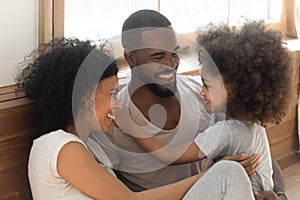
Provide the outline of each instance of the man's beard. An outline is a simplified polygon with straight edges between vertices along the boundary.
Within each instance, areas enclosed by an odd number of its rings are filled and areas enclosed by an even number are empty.
[[[153,83],[146,84],[147,87],[157,96],[161,98],[167,98],[175,95],[175,93],[177,90],[176,81],[174,81],[174,86],[173,88],[169,88],[163,89],[159,88],[159,84]]]

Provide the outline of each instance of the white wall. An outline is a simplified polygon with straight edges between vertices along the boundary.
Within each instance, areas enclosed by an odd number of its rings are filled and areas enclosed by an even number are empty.
[[[16,74],[17,70],[17,66],[19,62],[23,61],[25,55],[27,55],[33,50],[37,47],[38,41],[37,27],[38,17],[38,0],[0,0],[0,87],[14,84],[14,78]]]

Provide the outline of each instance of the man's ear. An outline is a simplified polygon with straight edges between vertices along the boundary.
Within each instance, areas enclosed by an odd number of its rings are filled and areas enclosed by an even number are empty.
[[[136,66],[136,62],[134,53],[131,51],[129,51],[125,50],[124,53],[124,57],[126,61],[129,65],[131,68],[135,66]]]

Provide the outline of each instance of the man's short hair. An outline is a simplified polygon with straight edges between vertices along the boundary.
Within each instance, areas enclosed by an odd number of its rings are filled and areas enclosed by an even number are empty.
[[[135,12],[128,17],[123,24],[122,31],[122,44],[124,48],[126,48],[131,49],[132,43],[134,41],[135,45],[139,42],[141,42],[141,32],[153,28],[153,27],[162,28],[171,26],[171,23],[165,16],[158,12],[153,10],[140,10]]]

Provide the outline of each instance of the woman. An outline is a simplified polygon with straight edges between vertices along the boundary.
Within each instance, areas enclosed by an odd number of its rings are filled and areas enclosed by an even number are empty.
[[[90,131],[100,131],[107,132],[112,124],[113,114],[112,109],[120,107],[113,97],[116,92],[118,68],[112,58],[102,45],[99,49],[87,41],[61,39],[53,41],[41,47],[24,62],[25,66],[17,79],[19,88],[24,90],[27,95],[38,103],[42,118],[43,135],[34,140],[29,159],[28,172],[33,199],[171,199],[254,199],[248,177],[243,168],[238,163],[227,161],[222,161],[216,164],[204,174],[200,174],[170,185],[136,193],[131,191],[120,181],[115,177],[107,156],[103,153],[103,160],[96,161],[87,148],[84,142]]]

